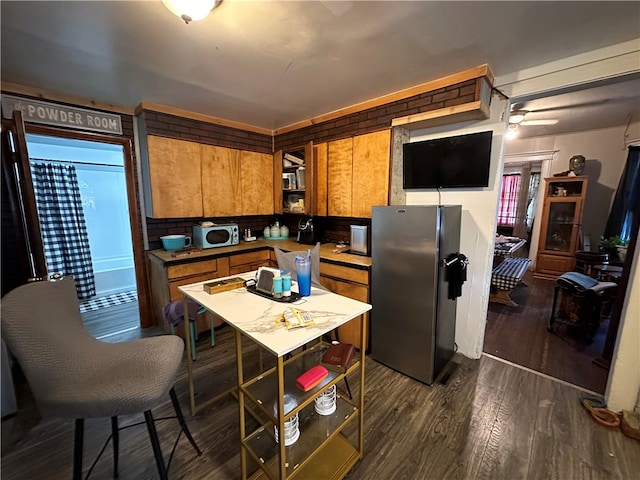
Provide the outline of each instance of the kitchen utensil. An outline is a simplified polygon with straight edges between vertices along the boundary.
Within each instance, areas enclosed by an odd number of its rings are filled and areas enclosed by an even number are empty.
[[[186,247],[191,246],[192,238],[184,235],[168,235],[160,237],[163,245],[164,249],[171,252],[182,249]]]

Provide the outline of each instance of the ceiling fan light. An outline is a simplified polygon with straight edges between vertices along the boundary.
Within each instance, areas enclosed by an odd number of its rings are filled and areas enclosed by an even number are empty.
[[[507,140],[510,140],[516,137],[517,137],[518,132],[518,125],[514,123],[510,123],[507,129],[506,136]]]
[[[511,112],[510,111],[509,119],[509,123],[514,124],[518,124],[522,122],[524,120],[525,116],[528,112],[529,111],[521,110],[515,110]]]
[[[204,19],[210,12],[222,2],[222,0],[162,0],[163,4],[175,15],[183,19],[187,24],[191,21]]]

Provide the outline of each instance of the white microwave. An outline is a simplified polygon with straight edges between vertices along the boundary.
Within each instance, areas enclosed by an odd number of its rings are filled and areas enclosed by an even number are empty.
[[[209,248],[237,245],[239,242],[239,229],[237,224],[231,223],[227,224],[220,224],[204,227],[200,225],[193,225],[193,241],[195,246],[200,247],[204,249]]]

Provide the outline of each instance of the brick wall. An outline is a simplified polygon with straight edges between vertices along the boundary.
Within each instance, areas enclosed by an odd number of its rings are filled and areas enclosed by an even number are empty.
[[[316,144],[373,132],[391,127],[391,122],[395,118],[463,104],[479,100],[480,84],[483,78],[477,78],[399,100],[324,122],[319,123],[290,132],[274,136],[274,150],[282,150],[300,146],[310,141]],[[350,225],[371,225],[371,219],[335,217],[324,217],[323,241],[336,243],[340,241],[350,242]],[[291,231],[297,231],[297,227]]]
[[[192,229],[193,225],[204,219],[193,218],[163,219],[157,219],[147,218],[147,230],[150,249],[162,248],[160,237],[165,235],[174,234],[183,234],[188,236],[192,236]],[[267,215],[257,216],[252,216],[221,217],[211,218],[206,218],[217,223],[238,223],[240,234],[242,237],[244,230],[250,228],[255,236],[262,236],[263,229],[267,226],[275,223],[276,215]],[[277,218],[282,221],[281,216]]]
[[[226,126],[214,124],[152,111],[144,110],[140,115],[144,120],[148,134],[168,137],[225,147],[264,153],[272,153],[272,136],[248,131]]]
[[[320,143],[381,130],[390,127],[393,119],[400,117],[463,104],[479,100],[480,83],[483,78],[477,78],[399,100],[324,122],[319,123],[293,131],[274,136],[274,149],[278,150],[301,146],[310,141]]]

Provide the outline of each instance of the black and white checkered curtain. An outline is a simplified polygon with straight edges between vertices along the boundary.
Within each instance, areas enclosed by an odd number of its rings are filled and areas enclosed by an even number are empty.
[[[95,282],[88,236],[75,166],[70,165],[35,162],[31,160],[31,170],[34,190],[41,228],[48,272],[74,276],[78,298],[85,299],[95,295]]]

